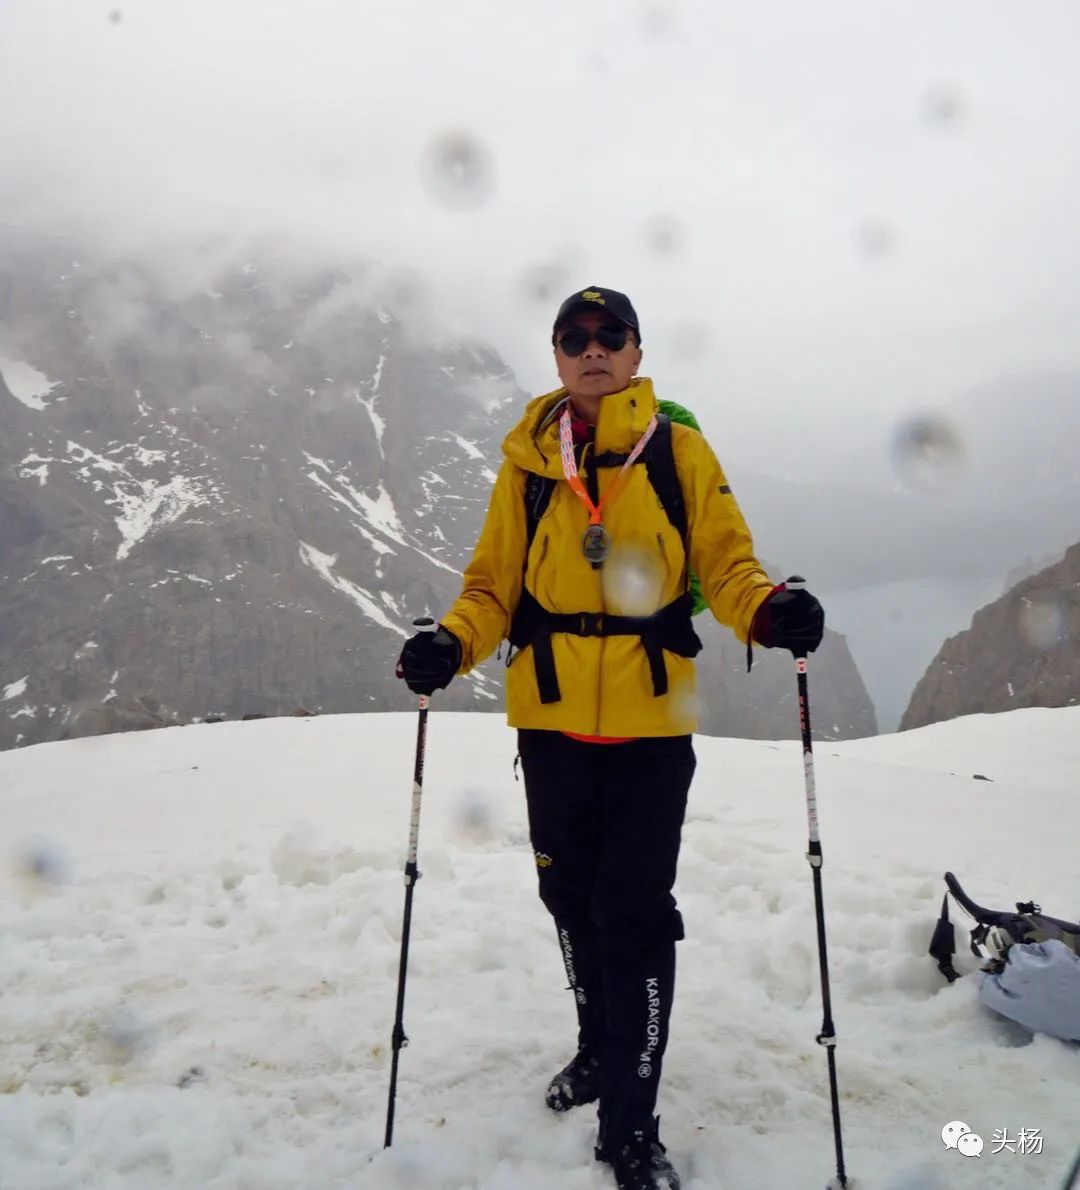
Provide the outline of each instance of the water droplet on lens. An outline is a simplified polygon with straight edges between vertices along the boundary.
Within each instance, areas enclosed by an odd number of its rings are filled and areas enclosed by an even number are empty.
[[[124,15],[122,9],[116,8],[109,11],[107,15],[107,19],[109,23],[115,26],[121,23]]]
[[[1066,620],[1060,597],[1056,593],[1046,592],[1023,598],[1018,615],[1018,626],[1021,637],[1031,646],[1042,651],[1048,651],[1062,644],[1066,635]]]
[[[704,321],[691,319],[681,320],[673,329],[669,341],[669,349],[678,359],[695,360],[702,358],[709,351],[711,332],[709,326]]]
[[[901,424],[895,432],[892,447],[893,464],[898,477],[908,488],[924,493],[940,493],[954,486],[961,476],[966,459],[964,445],[960,435],[950,422],[941,417],[928,415],[914,417]]]
[[[523,275],[521,281],[525,293],[530,300],[540,303],[558,302],[565,296],[569,286],[567,271],[563,267],[553,264],[540,264],[530,267]]]
[[[451,210],[469,212],[477,210],[487,202],[494,190],[494,159],[491,153],[479,139],[466,131],[448,131],[434,138],[427,148],[423,161],[422,176],[426,192],[432,201]]]
[[[154,1040],[154,1031],[149,1021],[131,1008],[124,1006],[113,1010],[102,1023],[102,1037],[109,1060],[119,1064],[128,1062],[151,1047]]]
[[[868,217],[859,224],[855,233],[856,250],[862,255],[870,259],[880,259],[894,252],[899,244],[900,234],[898,227],[888,219],[880,217]]]
[[[677,219],[669,215],[656,215],[646,224],[646,241],[650,249],[659,254],[674,254],[682,249],[684,241],[683,227]]]
[[[668,709],[672,724],[680,733],[688,730],[687,725],[698,720],[701,714],[701,695],[692,682],[675,682],[671,688]]]
[[[471,789],[465,791],[459,799],[455,808],[455,815],[459,833],[466,839],[474,843],[484,843],[490,839],[494,831],[494,812],[491,796],[480,790]]]
[[[645,616],[656,611],[661,599],[664,577],[664,560],[659,543],[653,552],[637,546],[615,543],[601,573],[605,605],[616,615]]]
[[[959,123],[966,114],[969,105],[965,91],[956,81],[943,80],[927,88],[920,99],[920,115],[924,123],[933,128],[941,128]]]
[[[675,21],[674,8],[672,4],[655,0],[642,6],[640,14],[643,29],[646,36],[655,37],[664,37],[673,32]]]
[[[16,856],[16,870],[23,879],[40,888],[57,887],[67,882],[69,878],[69,865],[66,857],[60,847],[47,838],[34,838],[26,841],[19,847]]]

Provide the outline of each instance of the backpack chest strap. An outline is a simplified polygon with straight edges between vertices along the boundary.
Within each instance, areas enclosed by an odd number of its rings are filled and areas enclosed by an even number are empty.
[[[601,454],[594,455],[592,461],[594,466],[600,468],[606,468],[621,467],[626,464],[630,454],[607,451]],[[645,454],[643,454],[633,461],[635,465],[646,462]]]
[[[525,589],[515,613],[510,635],[511,644],[520,650],[531,644],[539,694],[542,703],[549,704],[561,701],[561,692],[555,665],[552,636],[556,632],[586,637],[623,636],[638,636],[648,660],[654,696],[660,697],[668,693],[668,677],[663,655],[664,649],[685,657],[695,657],[703,645],[693,629],[690,618],[691,600],[685,593],[649,617],[635,617],[591,612],[557,613],[547,610]]]

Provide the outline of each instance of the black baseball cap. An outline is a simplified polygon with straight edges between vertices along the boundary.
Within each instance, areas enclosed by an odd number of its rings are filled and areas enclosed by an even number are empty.
[[[559,328],[570,315],[581,309],[593,309],[600,307],[618,321],[633,330],[640,346],[641,336],[637,315],[628,297],[620,292],[597,286],[593,286],[574,293],[563,302],[559,309],[553,328],[552,340],[554,345]]]

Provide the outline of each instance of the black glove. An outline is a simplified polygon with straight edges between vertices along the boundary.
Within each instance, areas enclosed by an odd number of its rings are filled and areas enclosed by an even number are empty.
[[[770,594],[755,614],[751,632],[752,639],[765,648],[785,648],[797,655],[815,652],[821,642],[824,630],[824,611],[818,600],[805,589],[789,590],[781,583]]]
[[[404,679],[412,693],[430,696],[434,691],[445,688],[457,672],[462,660],[462,648],[457,638],[445,628],[440,627],[434,632],[420,632],[406,642],[397,664],[396,676]]]

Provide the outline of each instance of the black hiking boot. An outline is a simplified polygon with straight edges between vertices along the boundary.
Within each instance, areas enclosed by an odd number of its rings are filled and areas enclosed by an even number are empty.
[[[603,1133],[595,1150],[596,1159],[611,1164],[618,1190],[680,1190],[680,1178],[666,1155],[666,1150],[658,1139],[658,1120],[654,1120],[650,1129],[633,1131],[630,1140],[617,1146],[604,1142]]]
[[[579,1050],[570,1063],[551,1080],[545,1094],[546,1105],[555,1112],[564,1112],[576,1107],[593,1102],[599,1097],[599,1060],[584,1050]]]

